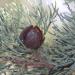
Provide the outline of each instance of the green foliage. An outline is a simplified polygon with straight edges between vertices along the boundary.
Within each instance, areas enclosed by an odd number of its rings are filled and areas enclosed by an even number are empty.
[[[46,34],[52,22],[53,23],[54,21],[56,20],[54,20],[57,15],[56,11],[57,12],[58,12],[58,8],[56,6],[56,1],[54,6],[52,3],[50,7],[50,5],[45,5],[47,6],[43,5],[43,4],[42,0],[38,2],[38,6],[32,7],[32,11],[30,10],[28,14],[28,18],[30,22],[30,24],[32,24],[33,26],[33,24],[37,25],[44,30],[44,34]],[[34,22],[36,23],[33,23]]]
[[[46,7],[49,8],[44,10],[44,6],[42,6],[42,4],[37,5],[39,6],[33,7],[33,12],[31,12],[30,10],[29,15],[25,9],[25,12],[22,6],[23,5],[15,4],[13,1],[12,3],[8,5],[7,4],[5,8],[0,8],[0,60],[1,64],[2,64],[0,68],[1,68],[1,69],[0,73],[3,74],[8,75],[6,74],[7,72],[11,74],[9,75],[37,75],[35,74],[39,75],[43,73],[44,74],[48,74],[48,69],[46,68],[34,68],[36,69],[31,68],[31,71],[28,71],[29,69],[28,70],[24,68],[23,69],[23,64],[21,64],[21,68],[18,64],[15,63],[15,67],[14,64],[10,63],[11,64],[5,64],[10,61],[12,62],[12,61],[14,62],[16,58],[17,60],[17,57],[20,61],[22,58],[23,62],[26,58],[27,59],[26,57],[31,55],[27,53],[30,51],[30,50],[26,48],[23,44],[19,39],[19,35],[23,28],[28,25],[33,24],[30,20],[31,19],[29,18],[34,19],[35,23],[41,27],[43,27],[44,33],[45,35],[50,25],[54,20],[56,16],[56,11],[57,13],[58,9],[56,9],[56,4],[54,7],[52,4],[52,8],[49,6]],[[41,49],[40,47],[40,52],[42,53],[42,57],[43,56],[49,60],[48,62],[50,63],[50,59],[48,54],[47,53],[45,46],[44,45]],[[11,70],[11,68],[13,65],[14,67]],[[50,48],[47,49],[51,50]],[[15,55],[15,58],[14,57]]]
[[[71,62],[75,62],[75,14],[74,10],[72,10],[67,2],[64,3],[67,5],[68,9],[70,12],[68,13],[60,13],[62,14],[57,13],[60,20],[62,24],[62,26],[60,29],[57,24],[53,23],[54,25],[53,24],[54,34],[52,33],[55,37],[56,35],[56,39],[54,39],[56,42],[54,48],[55,53],[54,54],[54,58],[53,56],[52,60],[55,59],[53,60],[59,63],[57,64],[63,64],[64,63],[65,64]],[[67,68],[64,72],[63,70],[63,74],[61,71],[58,71],[58,73],[58,74],[56,74],[57,73],[56,71],[55,73],[54,75],[61,75],[65,74],[63,75],[69,75],[70,72],[74,69],[75,69],[74,65],[75,65],[74,63],[72,66],[68,67],[68,71]]]

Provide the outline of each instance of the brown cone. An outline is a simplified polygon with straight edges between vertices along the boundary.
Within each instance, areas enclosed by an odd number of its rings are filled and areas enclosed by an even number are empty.
[[[32,25],[28,27],[27,27],[22,31],[20,35],[20,39],[27,48],[35,49],[39,48],[42,44],[44,40],[44,36],[42,32],[38,26],[33,27],[33,25]]]

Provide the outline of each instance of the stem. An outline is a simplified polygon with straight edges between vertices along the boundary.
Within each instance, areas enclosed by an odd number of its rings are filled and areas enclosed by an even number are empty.
[[[28,68],[26,67],[30,66],[34,68],[48,68],[49,70],[54,68],[55,65],[46,63],[44,62],[30,62],[30,60],[25,60],[20,58],[14,57],[2,57],[4,56],[0,57],[0,59],[2,59],[4,61],[10,61],[20,66],[24,65],[24,68]]]

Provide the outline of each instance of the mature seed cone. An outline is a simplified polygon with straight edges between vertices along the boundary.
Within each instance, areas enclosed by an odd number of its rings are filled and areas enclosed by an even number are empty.
[[[27,27],[22,31],[20,35],[20,39],[27,48],[36,49],[38,49],[42,44],[44,40],[44,36],[43,33],[38,26],[33,27],[33,25],[32,25],[28,27]]]

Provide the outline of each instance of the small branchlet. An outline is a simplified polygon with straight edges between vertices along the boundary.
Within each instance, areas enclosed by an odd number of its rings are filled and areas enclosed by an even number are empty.
[[[28,14],[29,15],[28,19],[29,18],[30,23],[32,23],[32,26],[34,21],[36,23],[33,25],[37,25],[43,29],[44,33],[44,35],[47,33],[49,28],[51,24],[52,23],[56,20],[53,19],[55,19],[57,15],[58,9],[56,6],[56,1],[54,6],[52,3],[50,7],[50,5],[46,5],[46,9],[42,2],[41,0],[40,0],[40,4],[38,6],[32,7],[32,9],[33,11],[30,10]]]

